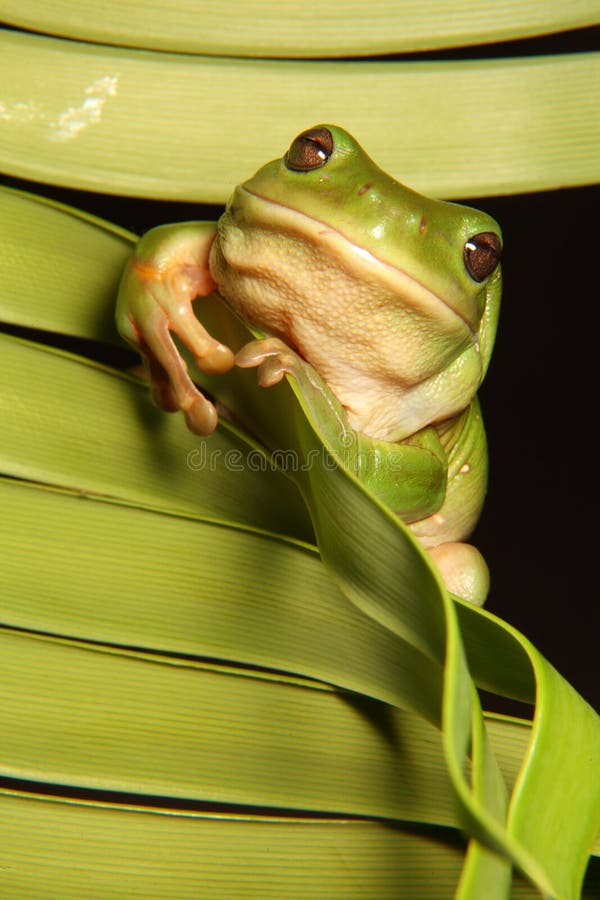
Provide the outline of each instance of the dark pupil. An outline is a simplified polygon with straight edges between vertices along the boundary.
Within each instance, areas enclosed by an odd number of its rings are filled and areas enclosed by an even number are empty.
[[[285,163],[288,168],[297,171],[309,171],[323,166],[329,159],[333,151],[333,137],[327,128],[315,128],[304,132],[295,139],[285,157]]]
[[[482,282],[492,273],[499,263],[501,252],[500,238],[494,232],[486,232],[475,235],[466,242],[464,249],[464,262],[469,275],[477,282]]]

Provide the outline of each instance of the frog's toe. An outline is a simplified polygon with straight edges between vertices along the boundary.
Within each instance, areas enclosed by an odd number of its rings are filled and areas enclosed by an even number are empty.
[[[176,412],[181,410],[184,415],[187,427],[195,434],[204,436],[212,433],[216,428],[218,421],[218,415],[214,406],[198,389],[191,380],[185,379],[174,384],[167,378],[158,378],[155,374],[152,378],[152,397],[155,404],[165,412]]]
[[[214,432],[218,419],[214,405],[204,397],[192,380],[185,364],[171,336],[166,318],[157,317],[153,328],[146,332],[147,338],[140,342],[140,349],[150,376],[153,400],[160,409],[167,412],[183,411],[188,427],[196,434],[205,435]],[[233,356],[228,348],[224,348],[231,356],[232,361]]]
[[[239,351],[235,358],[236,365],[242,368],[256,367],[258,383],[265,388],[278,383],[286,373],[293,374],[297,372],[300,361],[299,356],[278,338],[268,338],[249,342]]]
[[[247,368],[258,367],[268,358],[280,355],[286,352],[290,352],[288,347],[279,338],[270,338],[260,339],[251,341],[244,345],[238,352],[235,357],[235,364],[242,368]]]
[[[202,356],[195,352],[194,356],[199,368],[206,374],[222,374],[227,372],[233,367],[235,359],[234,355],[230,348],[218,342],[214,341],[208,351]]]
[[[179,406],[175,397],[168,374],[164,369],[152,355],[147,354],[144,356],[145,362],[145,368],[150,381],[151,393],[152,398],[156,406],[160,409],[167,412],[174,412],[178,410]]]
[[[169,326],[179,337],[191,352],[199,369],[206,374],[222,374],[230,370],[234,364],[234,355],[230,348],[213,338],[196,318],[191,308],[183,308],[175,318],[170,321]]]
[[[278,356],[273,356],[266,359],[260,365],[257,372],[257,376],[258,384],[262,387],[270,387],[280,382],[285,374],[288,370],[285,365],[284,361]]]
[[[211,434],[216,428],[218,421],[218,415],[214,406],[210,401],[198,392],[196,396],[192,398],[188,407],[183,409],[185,419],[188,429],[194,433],[202,436]]]

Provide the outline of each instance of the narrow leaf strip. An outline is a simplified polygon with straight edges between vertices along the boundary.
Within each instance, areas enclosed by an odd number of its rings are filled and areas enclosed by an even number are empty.
[[[362,900],[365,896],[388,900],[406,897],[415,900],[447,900],[452,897],[460,873],[463,845],[442,830],[419,831],[391,827],[376,822],[262,818],[204,815],[94,803],[74,802],[6,791],[0,794],[0,836],[4,856],[12,862],[3,871],[3,886],[8,896],[40,898],[52,896],[67,900],[119,900],[124,896],[140,896],[148,900],[189,900],[200,896],[205,900],[282,900],[306,900],[307,896],[330,900]],[[540,896],[526,884],[517,884],[512,900],[536,900]]]
[[[517,59],[434,62],[362,61],[279,61],[200,57],[99,46],[8,31],[0,33],[0,169],[9,175],[89,190],[191,201],[224,202],[234,185],[246,179],[265,162],[281,155],[296,134],[319,121],[337,123],[354,133],[385,171],[426,194],[459,197],[565,187],[599,180],[600,109],[596,100],[600,74],[599,52]],[[486,99],[474,106],[473,96]]]
[[[490,900],[499,899],[509,896],[512,878],[512,867],[507,859],[472,838],[469,843],[465,864],[462,871],[460,884],[456,894],[456,900],[465,900],[484,896]],[[490,747],[483,718],[480,714],[478,700],[475,695],[473,702],[472,730],[471,741],[472,779],[474,791],[482,797],[490,810],[495,812],[499,820],[504,819],[507,803],[506,788]]]
[[[295,810],[449,825],[456,826],[451,794],[440,749],[439,732],[409,714],[317,686],[308,687],[247,672],[219,670],[176,659],[144,657],[0,630],[0,728],[3,735],[0,776],[84,788],[178,799],[209,805],[220,804],[278,811]]]
[[[502,645],[512,643],[511,665],[519,666],[517,655],[528,662],[536,681],[536,706],[530,747],[513,793],[509,810],[509,828],[538,859],[544,859],[547,872],[551,875],[559,897],[577,898],[587,859],[587,850],[598,837],[600,822],[600,785],[597,774],[600,769],[600,719],[595,712],[521,633],[491,614],[461,602],[456,606],[466,648],[473,650],[471,665],[476,682],[486,664],[480,654],[486,640],[491,640],[498,658],[502,659]],[[486,683],[492,672],[483,678]],[[494,632],[500,639],[499,644],[494,637]]]
[[[459,800],[459,814],[466,832],[472,837],[456,900],[477,900],[487,889],[488,878],[493,874],[495,878],[494,895],[501,898],[510,896],[510,862],[514,863],[547,897],[554,896],[553,888],[541,864],[505,831],[506,793],[496,759],[488,747],[484,724],[477,694],[472,686],[454,609],[447,606],[448,636],[444,685],[444,718],[443,723],[444,743],[448,770]],[[472,785],[468,782],[463,761],[470,749],[472,765]],[[492,852],[503,854],[504,860],[493,859]]]
[[[134,235],[115,226],[67,206],[24,192],[0,188],[0,262],[2,273],[0,296],[0,319],[9,324],[67,334],[77,337],[113,343],[119,340],[114,323],[114,302],[122,272],[133,245]]]
[[[538,685],[538,702],[532,737],[534,743],[516,787],[509,815],[509,829],[537,858],[545,861],[546,868],[561,896],[577,899],[587,864],[587,849],[598,834],[600,819],[600,738],[597,715],[581,699],[570,685],[532,647],[531,658],[535,666]]]
[[[156,5],[149,16],[147,5],[139,0],[121,0],[109,4],[96,0],[87,4],[85,17],[78,15],[69,0],[55,0],[50,6],[37,0],[18,3],[13,0],[3,0],[3,20],[15,26],[79,39],[144,48],[232,56],[266,56],[283,57],[368,55],[423,50],[526,37],[599,23],[598,10],[589,0],[574,0],[566,7],[552,0],[543,4],[530,0],[474,6],[469,0],[456,0],[449,16],[445,0],[427,0],[418,4],[406,2],[347,0],[343,17],[337,16],[334,2],[281,0],[270,4],[260,0],[223,0],[217,5],[192,3],[188,0],[178,0],[166,7]],[[229,27],[234,18],[236,29]]]

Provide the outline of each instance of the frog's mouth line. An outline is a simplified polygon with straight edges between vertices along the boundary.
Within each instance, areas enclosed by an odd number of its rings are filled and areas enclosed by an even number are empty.
[[[405,297],[410,304],[422,312],[439,313],[441,307],[455,319],[459,320],[468,330],[474,343],[477,339],[477,326],[440,296],[407,272],[395,265],[379,257],[371,251],[356,244],[342,232],[322,221],[249,189],[244,185],[240,185],[235,190],[245,192],[246,198],[245,203],[253,204],[253,213],[256,219],[267,228],[277,230],[283,227],[290,231],[304,235],[314,243],[326,244],[337,257],[364,264],[365,274],[369,273],[375,266],[379,271],[379,278],[387,283],[398,296]],[[235,217],[235,205],[231,211]]]

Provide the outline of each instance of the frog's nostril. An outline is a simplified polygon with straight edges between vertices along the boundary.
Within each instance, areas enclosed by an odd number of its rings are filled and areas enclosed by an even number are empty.
[[[358,190],[358,195],[361,196],[371,189],[372,185],[372,183],[364,183]]]

